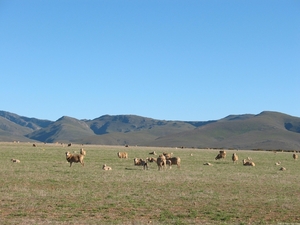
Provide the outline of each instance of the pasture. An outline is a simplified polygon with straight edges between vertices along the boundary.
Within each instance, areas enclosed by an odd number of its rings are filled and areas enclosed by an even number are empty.
[[[134,225],[151,224],[290,224],[300,222],[300,160],[293,160],[291,152],[281,152],[275,153],[266,151],[228,150],[226,159],[215,161],[218,150],[162,148],[128,146],[74,145],[69,147],[58,144],[46,144],[38,143],[36,147],[29,143],[0,143],[1,160],[0,165],[1,181],[0,218],[1,224],[130,224]],[[159,172],[156,163],[149,163],[149,171],[133,165],[133,158],[139,158],[154,157],[148,153],[154,151],[158,153],[169,152],[181,158],[181,169],[174,167]],[[86,150],[85,167],[76,162],[70,167],[66,160],[65,153],[67,151],[79,153],[81,146]],[[249,157],[256,163],[255,167],[242,166],[242,159]],[[129,159],[120,159],[116,154],[120,151],[127,151]],[[232,163],[231,156],[235,151],[239,158],[237,165]],[[103,163],[109,166],[113,169],[109,171],[102,170]],[[11,163],[11,158],[20,159],[20,163]],[[281,165],[285,167],[286,171],[279,171]],[[211,162],[212,166],[202,165],[207,162]],[[279,167],[274,164],[278,161],[282,162]]]

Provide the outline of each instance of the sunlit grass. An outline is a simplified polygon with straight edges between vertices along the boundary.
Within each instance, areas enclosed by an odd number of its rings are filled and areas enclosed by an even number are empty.
[[[202,223],[217,224],[261,224],[294,223],[300,220],[299,172],[300,162],[292,160],[292,153],[276,153],[261,151],[233,151],[227,150],[228,155],[225,160],[215,161],[216,150],[183,149],[167,148],[133,147],[126,148],[122,146],[83,146],[87,152],[84,168],[79,164],[73,164],[71,168],[65,159],[65,151],[78,152],[82,146],[63,147],[55,144],[40,144],[34,148],[30,143],[0,143],[1,163],[0,164],[1,184],[0,188],[1,196],[0,209],[1,223],[6,224],[134,224],[196,224]],[[170,170],[158,171],[156,164],[151,164],[149,171],[133,165],[133,157],[147,158],[149,152],[154,150],[159,153],[166,152],[171,152],[182,159],[182,166],[179,170],[175,166]],[[242,166],[241,160],[249,156],[256,162],[256,167],[248,167]],[[127,151],[130,159],[120,159],[116,156],[118,151]],[[238,164],[233,164],[230,158],[233,152],[237,152],[240,160]],[[105,171],[101,170],[103,163],[112,167],[113,171]],[[288,169],[280,172],[280,166],[275,166],[276,161],[281,161],[281,165]],[[10,158],[20,159],[21,163],[11,163]],[[211,162],[214,166],[203,166],[204,162]]]

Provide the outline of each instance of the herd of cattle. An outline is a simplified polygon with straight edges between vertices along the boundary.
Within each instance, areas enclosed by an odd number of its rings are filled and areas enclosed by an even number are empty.
[[[141,158],[133,158],[134,166],[142,166],[144,170],[149,168],[149,163],[157,162],[158,170],[162,170],[167,168],[171,169],[172,165],[177,165],[177,168],[180,168],[181,164],[181,160],[180,157],[173,157],[173,153],[168,153],[164,152],[157,157],[147,157],[145,160]],[[79,154],[73,154],[69,152],[65,152],[67,162],[69,162],[71,167],[73,163],[80,163],[84,167],[84,157],[86,156],[86,152],[82,147]],[[241,161],[244,166],[255,166],[255,164],[250,157],[246,157],[248,158]],[[215,160],[226,159],[226,151],[221,150],[215,158]],[[128,159],[128,152],[118,152],[117,155],[120,159]],[[231,158],[232,158],[233,163],[237,163],[239,159],[237,154],[233,153]],[[104,170],[112,170],[111,167],[104,164],[102,168]],[[11,161],[15,163],[20,163],[20,160],[12,158]],[[292,155],[294,160],[298,160],[298,155],[295,153]],[[158,154],[154,151],[148,154],[154,156]],[[275,165],[280,165],[282,162],[276,162]],[[281,166],[280,170],[285,170],[287,169]],[[208,162],[203,165],[213,165]],[[36,147],[35,143],[33,146]]]

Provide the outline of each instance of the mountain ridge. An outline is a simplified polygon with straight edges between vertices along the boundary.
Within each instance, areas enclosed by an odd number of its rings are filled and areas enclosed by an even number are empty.
[[[45,142],[49,143],[60,142],[70,142],[84,144],[123,145],[135,145],[173,147],[186,146],[184,147],[207,148],[225,148],[248,149],[283,149],[287,150],[300,148],[300,118],[288,115],[283,113],[271,111],[264,111],[256,115],[252,114],[230,115],[218,120],[204,121],[183,121],[161,120],[134,115],[105,115],[89,120],[86,119],[82,120],[67,116],[63,116],[56,121],[44,120],[22,116],[12,113],[4,111],[0,111],[0,141],[12,141]]]

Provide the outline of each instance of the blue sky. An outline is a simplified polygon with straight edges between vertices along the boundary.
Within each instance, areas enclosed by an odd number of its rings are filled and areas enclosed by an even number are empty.
[[[110,0],[0,0],[0,38],[1,110],[12,112],[22,116],[56,120],[62,116],[70,116],[79,119],[93,119],[106,114],[112,115],[131,114],[165,120],[203,121],[219,119],[231,114],[257,114],[265,110],[282,112],[294,116],[300,117],[300,0],[253,0],[249,1],[239,0]]]

